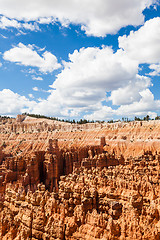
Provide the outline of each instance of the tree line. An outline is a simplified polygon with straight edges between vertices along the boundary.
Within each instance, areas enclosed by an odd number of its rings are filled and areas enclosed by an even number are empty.
[[[62,122],[72,123],[83,124],[90,123],[101,122],[101,123],[105,121],[98,121],[90,120],[92,121],[84,119],[77,120],[77,121],[73,119],[74,120],[64,119],[60,119],[56,117],[49,117],[44,115],[36,114],[23,113],[22,115],[24,115],[36,118],[43,118],[51,120],[54,120]]]
[[[86,119],[75,120],[73,119],[74,120],[66,119],[60,119],[56,117],[51,117],[43,115],[38,114],[22,113],[22,115],[28,116],[36,118],[43,118],[51,120],[55,120],[57,121],[71,123],[71,124],[75,123],[79,124],[94,123],[103,123],[106,121],[95,120],[96,121],[92,120],[91,121]],[[155,119],[150,118],[149,114],[148,116],[147,114],[146,116],[142,118],[138,117],[135,116],[134,121],[143,121],[156,120],[160,120],[160,116],[157,115],[155,118]],[[112,119],[105,122],[109,123],[122,122],[129,122],[133,121],[126,117],[122,117],[122,120],[118,119],[120,120],[114,120]],[[1,116],[0,114],[0,119],[9,119],[12,117],[6,116]]]

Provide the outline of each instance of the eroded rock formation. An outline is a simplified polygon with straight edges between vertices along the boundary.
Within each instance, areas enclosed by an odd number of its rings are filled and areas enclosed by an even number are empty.
[[[72,125],[49,120],[37,120],[23,117],[19,115],[17,119],[1,120],[0,129],[1,142],[0,153],[0,239],[4,240],[9,239],[24,240],[47,239],[71,240],[75,239],[132,240],[160,240],[160,170],[159,137],[160,121],[107,124],[92,124],[78,127],[76,124]]]

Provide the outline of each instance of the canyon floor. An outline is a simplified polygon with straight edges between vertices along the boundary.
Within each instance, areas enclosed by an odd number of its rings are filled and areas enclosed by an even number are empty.
[[[51,240],[55,239],[62,240],[92,240],[96,239],[111,240],[160,240],[160,124],[160,120],[105,123],[74,124],[52,120],[31,118],[27,116],[18,115],[16,119],[11,119],[0,118],[0,240]]]

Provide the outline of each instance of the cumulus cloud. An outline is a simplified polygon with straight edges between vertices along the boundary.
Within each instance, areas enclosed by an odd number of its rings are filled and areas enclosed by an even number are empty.
[[[124,105],[122,105],[116,109],[112,109],[112,108],[107,106],[99,105],[99,109],[90,114],[83,116],[87,119],[92,120],[92,119],[97,120],[107,120],[115,118],[128,117],[133,118],[136,116],[142,117],[148,115],[152,118],[155,118],[157,115],[156,111],[159,110],[160,106],[160,100],[155,100],[153,95],[149,89],[146,89],[142,91],[141,90],[140,95],[141,97],[139,101],[136,101],[130,104]]]
[[[77,114],[90,112],[90,114],[84,114],[89,119],[107,119],[112,116],[134,115],[144,115],[158,109],[159,104],[159,100],[155,100],[153,95],[148,88],[152,85],[151,80],[149,77],[139,75],[139,65],[141,62],[138,57],[136,58],[132,57],[129,51],[121,49],[114,53],[110,47],[104,47],[100,48],[82,48],[73,52],[73,54],[69,54],[69,62],[63,62],[65,68],[57,76],[56,81],[51,86],[54,90],[46,101],[36,106],[36,110],[40,110],[43,104],[43,110],[47,112],[47,108],[45,106],[51,105],[53,109],[52,103],[55,103],[57,96],[60,100],[59,105],[62,111],[63,108],[68,109],[68,115],[73,116],[73,114]],[[112,104],[118,106],[117,110],[113,110],[111,107],[103,106],[108,104],[108,101],[112,101]],[[152,65],[152,70],[156,66]]]
[[[94,111],[93,113],[84,115],[84,118],[90,120],[90,121],[93,120],[106,120],[106,121],[111,119],[115,117],[113,116],[116,115],[116,110],[113,110],[111,107],[105,106],[100,105],[98,110]]]
[[[53,21],[58,21],[64,26],[68,26],[69,23],[76,24],[81,24],[81,28],[85,31],[87,35],[100,36],[104,36],[107,34],[112,34],[116,33],[119,29],[128,25],[132,25],[137,26],[143,24],[144,20],[143,10],[147,7],[159,1],[153,0],[131,0],[133,1],[123,0],[119,1],[115,0],[100,0],[96,1],[90,0],[83,0],[79,1],[71,0],[58,0],[60,1],[54,0],[50,1],[50,0],[43,1],[39,0],[35,1],[30,0],[26,1],[16,0],[0,0],[0,14],[13,19],[29,21],[33,20],[38,21],[41,23],[49,23]]]
[[[83,48],[78,51],[76,49],[74,53],[69,55],[69,62],[63,62],[65,68],[57,76],[56,81],[50,86],[54,89],[48,98],[38,103],[34,109],[37,113],[40,112],[44,114],[50,114],[53,109],[57,109],[59,105],[59,112],[62,116],[66,108],[65,114],[73,117],[73,115],[77,116],[84,112],[95,112],[90,117],[93,119],[97,118],[100,113],[106,108],[109,116],[113,115],[114,111],[112,111],[110,107],[102,106],[102,102],[106,104],[110,99],[114,105],[129,104],[135,101],[139,101],[141,98],[140,92],[150,86],[150,78],[138,75],[138,62],[130,59],[121,49],[114,53],[112,49],[108,47],[104,47],[102,48]],[[111,93],[110,98],[105,95]],[[105,115],[102,113],[101,117]],[[123,98],[122,94],[125,94]]]
[[[64,100],[59,92],[60,91],[56,91],[54,89],[47,99],[39,99],[39,101],[34,107],[32,110],[32,113],[43,114],[50,116],[54,116],[63,117],[69,116],[69,109],[67,105],[65,104],[65,100]]]
[[[24,96],[22,96],[8,89],[2,89],[4,90],[0,91],[0,114],[3,115],[14,115],[14,116],[20,113],[26,112],[30,112],[36,103],[34,101],[30,101]]]
[[[4,16],[1,16],[0,19],[0,28],[2,29],[13,28],[20,29],[24,29],[32,31],[36,31],[40,29],[39,28],[37,24],[38,23],[33,22],[35,23],[22,23],[14,19],[10,19]]]
[[[138,116],[143,116],[148,114],[150,115],[154,115],[156,116],[157,114],[153,112],[159,110],[160,106],[160,100],[156,100],[155,101],[154,96],[149,89],[146,89],[140,92],[141,97],[140,101],[133,102],[133,103],[128,105],[124,105],[120,106],[116,112],[118,115],[133,116],[137,115]]]
[[[67,62],[63,61],[63,68],[56,78],[55,82],[51,86],[50,94],[47,99],[39,99],[39,102],[35,104],[31,110],[31,112],[62,117],[63,116],[74,117],[82,116],[83,113],[87,119],[108,119],[113,117],[111,116],[142,116],[149,114],[153,116],[160,106],[160,101],[155,99],[149,88],[152,84],[149,77],[139,75],[139,64],[144,63],[153,63],[149,66],[152,71],[151,75],[159,74],[159,64],[154,62],[159,62],[159,52],[156,51],[152,45],[157,45],[157,50],[158,48],[157,38],[159,41],[159,35],[155,29],[155,25],[159,27],[159,18],[156,18],[147,22],[137,31],[131,33],[128,37],[124,36],[119,39],[119,47],[121,48],[114,53],[111,47],[106,47],[104,46],[100,48],[96,47],[81,48],[80,50],[76,50],[71,54],[69,54],[69,59]],[[28,66],[36,66],[42,71],[46,72],[51,66],[53,70],[53,65],[49,64],[44,67],[45,55],[40,56],[35,50],[35,46],[31,45],[26,46],[20,43],[18,46],[11,49],[3,55],[4,59]],[[106,105],[110,104],[110,100],[114,106],[114,109]],[[37,91],[39,90],[36,86],[33,90]],[[152,29],[152,34],[147,33]],[[146,33],[145,37],[142,36]]]
[[[60,91],[69,106],[77,106],[77,107],[89,105],[106,99],[106,92],[112,91],[118,88],[126,86],[129,81],[133,81],[138,70],[138,66],[136,62],[129,59],[127,57],[122,51],[118,51],[115,55],[112,49],[108,47],[101,48],[83,48],[78,51],[75,49],[74,53],[69,55],[69,62],[64,62],[64,68],[58,76],[56,80],[51,87]]]
[[[47,51],[44,52],[41,57],[35,50],[34,50],[32,45],[25,46],[24,44],[20,43],[19,42],[18,46],[14,47],[11,49],[5,52],[3,55],[4,60],[7,60],[11,62],[16,62],[14,63],[26,66],[30,66],[39,68],[39,72],[40,71],[44,73],[48,72],[52,72],[57,69],[61,67],[61,64],[58,63],[57,60],[56,56],[51,53]]]
[[[141,94],[140,92],[145,89],[151,85],[151,81],[150,78],[143,76],[141,76],[137,74],[134,81],[128,83],[125,87],[116,89],[111,92],[111,96],[107,99],[111,100],[113,105],[125,105],[130,104],[141,99]]]
[[[119,37],[119,47],[123,49],[131,59],[135,59],[136,60],[140,63],[148,63],[148,64],[160,62],[160,18],[158,17],[147,21],[138,31],[133,31],[127,36],[125,35],[121,37]]]
[[[107,120],[113,117],[129,117],[149,115],[154,116],[160,108],[160,100],[156,100],[149,88],[152,84],[150,78],[145,76],[141,76],[139,72],[139,65],[143,63],[151,64],[149,67],[152,71],[148,74],[151,76],[159,75],[160,51],[159,43],[160,41],[160,18],[155,18],[146,22],[139,30],[132,32],[127,36],[119,37],[119,48],[117,52],[113,52],[112,48],[104,46],[100,48],[93,47],[83,48],[76,50],[71,54],[70,53],[68,62],[63,61],[63,68],[56,78],[55,82],[51,86],[50,94],[47,99],[41,99],[30,108],[30,112],[43,114],[53,116],[64,117],[78,117],[84,115],[84,117],[91,120],[96,119]],[[4,59],[26,66],[36,67],[42,72],[50,72],[60,67],[55,56],[51,54],[49,58],[46,57],[47,52],[43,48],[41,56],[36,46],[30,45],[26,46],[20,43],[17,47],[14,47],[3,54]],[[43,90],[36,87],[32,89],[35,91]],[[110,107],[111,102],[114,106]],[[54,56],[51,61],[52,56]]]

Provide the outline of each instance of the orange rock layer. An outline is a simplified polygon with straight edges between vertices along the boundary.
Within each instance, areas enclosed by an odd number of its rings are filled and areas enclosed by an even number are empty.
[[[160,239],[160,153],[160,121],[101,124],[96,123],[81,125],[41,119],[35,119],[19,115],[16,119],[0,119],[0,126],[0,239],[5,240],[46,239],[64,239],[71,240],[75,239],[132,240],[156,240]]]

